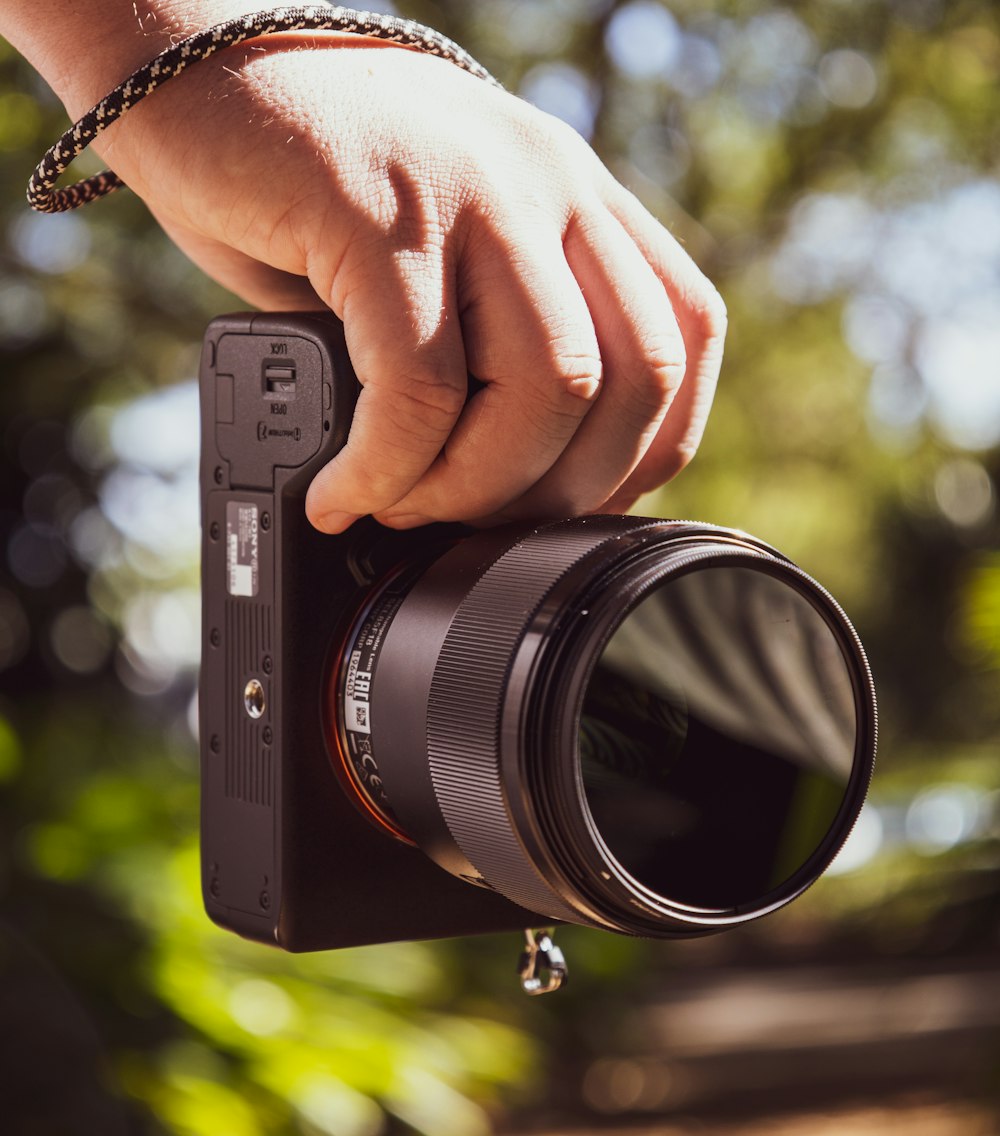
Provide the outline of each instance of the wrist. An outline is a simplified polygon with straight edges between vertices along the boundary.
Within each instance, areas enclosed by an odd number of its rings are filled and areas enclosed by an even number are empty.
[[[124,78],[182,37],[221,22],[267,6],[266,0],[117,0],[88,0],[69,4],[62,0],[12,0],[0,10],[0,32],[40,72],[61,100],[71,118],[78,118]]]
[[[73,54],[91,65],[67,70],[67,36],[81,27],[79,10],[70,9],[70,17],[54,34],[29,36],[24,18],[24,0],[11,0],[11,6],[0,14],[0,27],[42,70],[62,96],[69,112],[79,119],[45,155],[30,182],[28,196],[33,208],[54,213],[107,194],[122,183],[116,157],[123,152],[128,167],[129,136],[152,134],[154,145],[171,97],[161,96],[152,112],[145,106],[131,114],[124,136],[116,129],[110,138],[102,131],[118,124],[119,117],[197,62],[204,65],[195,69],[207,93],[226,100],[232,92],[234,79],[247,94],[256,86],[266,102],[273,102],[273,92],[250,79],[258,64],[292,48],[328,49],[333,45],[356,48],[363,42],[414,48],[428,55],[439,56],[480,80],[497,81],[462,48],[439,33],[414,22],[376,14],[315,5],[225,13],[232,0],[199,0],[197,6],[184,6],[180,0],[158,0],[158,10],[134,8],[136,27],[130,34],[112,21],[113,32],[99,58],[88,52],[85,37],[74,43]],[[106,173],[58,190],[55,183],[76,155],[92,143],[108,159],[109,148],[116,154],[115,173]],[[119,71],[128,63],[129,75],[98,100],[90,93],[95,59],[102,70],[117,60]],[[121,15],[120,0],[93,0],[104,16]],[[148,45],[158,39],[167,45],[149,56]],[[134,65],[136,45],[142,43],[141,63]],[[197,13],[197,29],[191,32],[192,11]],[[199,103],[196,117],[204,124],[203,106]],[[81,118],[77,105],[90,107]],[[145,20],[153,20],[153,30],[146,31]],[[249,44],[245,52],[235,53],[240,44]]]

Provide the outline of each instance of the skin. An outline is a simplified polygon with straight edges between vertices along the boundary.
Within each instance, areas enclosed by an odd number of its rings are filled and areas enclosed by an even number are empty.
[[[363,388],[347,445],[316,477],[307,495],[307,514],[318,529],[338,533],[365,513],[399,529],[435,520],[494,521],[623,510],[678,472],[694,455],[705,427],[722,358],[726,313],[717,293],[670,234],[609,174],[583,139],[561,122],[441,59],[347,35],[270,36],[200,63],[129,112],[94,147],[144,201],[173,240],[206,272],[253,305],[272,310],[328,307],[344,321],[350,354]],[[34,63],[76,117],[176,36],[253,9],[246,4],[92,0],[88,3],[1,0],[0,31]],[[469,372],[484,385],[468,398]]]

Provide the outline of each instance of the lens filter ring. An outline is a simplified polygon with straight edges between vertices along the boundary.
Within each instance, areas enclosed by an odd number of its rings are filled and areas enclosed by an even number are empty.
[[[520,799],[530,802],[536,816],[523,830],[545,833],[532,854],[546,855],[606,926],[643,935],[704,933],[756,918],[799,896],[826,868],[853,827],[870,781],[876,742],[876,714],[872,677],[857,634],[833,598],[801,570],[767,550],[710,539],[710,543],[662,548],[619,567],[587,599],[587,620],[565,624],[565,634],[540,636],[550,645],[546,658],[536,658],[530,683],[512,693],[511,709],[520,700],[521,741],[509,747],[505,768],[529,786]],[[657,675],[640,665],[626,653],[653,627],[671,642]],[[668,618],[649,619],[649,608],[666,596]],[[741,617],[753,631],[741,650]],[[718,610],[691,603],[700,593]]]

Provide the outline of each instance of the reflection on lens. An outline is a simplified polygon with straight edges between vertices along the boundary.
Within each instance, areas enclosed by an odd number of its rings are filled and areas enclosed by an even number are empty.
[[[857,729],[851,673],[839,642],[825,618],[794,585],[762,569],[716,565],[672,577],[643,599],[618,627],[603,650],[586,689],[579,731],[580,768],[586,801],[598,831],[612,857],[640,884],[674,903],[707,910],[735,909],[754,902],[786,882],[812,857],[835,821],[851,777]]]

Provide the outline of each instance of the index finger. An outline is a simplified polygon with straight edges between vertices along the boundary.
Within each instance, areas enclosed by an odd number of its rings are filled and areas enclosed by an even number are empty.
[[[417,484],[439,455],[464,407],[467,391],[467,375],[461,331],[454,303],[442,302],[441,285],[391,288],[382,279],[346,298],[343,315],[348,350],[361,387],[346,446],[315,476],[306,497],[306,513],[314,526],[329,533],[341,532],[361,516],[382,511],[399,501]]]

